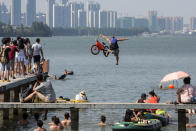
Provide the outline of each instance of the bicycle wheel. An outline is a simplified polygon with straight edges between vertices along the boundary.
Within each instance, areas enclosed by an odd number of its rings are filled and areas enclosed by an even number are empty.
[[[107,46],[105,46],[103,52],[104,56],[107,57],[108,57],[109,53],[109,51],[108,54],[107,56],[106,54],[107,50],[108,51],[109,47]]]
[[[91,53],[94,55],[98,55],[100,51],[96,45],[92,45],[91,48]]]

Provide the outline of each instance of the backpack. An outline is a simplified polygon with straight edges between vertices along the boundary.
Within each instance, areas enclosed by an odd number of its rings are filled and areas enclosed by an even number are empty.
[[[5,55],[6,48],[3,49],[3,47],[1,47],[0,54],[0,61],[2,64],[6,64],[8,61]]]

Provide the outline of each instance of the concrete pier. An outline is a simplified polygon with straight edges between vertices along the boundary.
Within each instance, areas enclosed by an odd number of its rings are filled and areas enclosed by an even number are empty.
[[[153,104],[129,103],[21,103],[19,102],[19,98],[20,90],[26,88],[33,85],[36,81],[36,76],[32,75],[33,76],[28,76],[22,79],[18,79],[13,81],[9,83],[0,83],[0,111],[2,118],[0,118],[0,120],[5,119],[3,120],[8,120],[13,118],[16,115],[18,115],[18,110],[23,108],[30,109],[70,109],[72,125],[71,124],[72,130],[77,131],[79,130],[79,109],[163,109],[178,110],[178,131],[186,131],[186,129],[185,124],[186,126],[185,115],[186,117],[185,110],[188,109],[196,109],[196,104],[176,104],[178,105],[172,104],[159,103]]]
[[[36,78],[37,79],[35,75],[28,75],[30,76],[25,76],[25,78],[20,78],[13,80],[10,82],[6,82],[0,83],[0,102],[19,102],[19,96],[21,89],[23,89],[27,88],[36,82]],[[0,119],[6,120],[13,119],[15,115],[18,115],[18,108],[0,108],[0,113],[3,115],[0,115],[1,116],[3,117],[1,118]]]

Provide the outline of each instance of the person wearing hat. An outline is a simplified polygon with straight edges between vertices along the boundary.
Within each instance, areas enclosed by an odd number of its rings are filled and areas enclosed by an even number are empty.
[[[118,41],[120,41],[129,40],[126,38],[120,38],[116,39],[115,36],[111,36],[111,39],[110,39],[102,34],[100,34],[100,37],[104,38],[109,44],[110,45],[110,49],[107,50],[106,55],[107,57],[109,53],[112,52],[113,52],[113,53],[116,58],[116,65],[118,65],[119,61],[119,50]]]
[[[82,91],[78,94],[76,95],[75,99],[79,101],[88,101],[86,94],[86,92],[84,90]]]

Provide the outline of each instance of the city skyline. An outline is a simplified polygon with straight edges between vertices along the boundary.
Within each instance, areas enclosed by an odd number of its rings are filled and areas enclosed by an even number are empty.
[[[160,15],[159,10],[148,10],[145,16],[141,17],[133,16],[119,16],[118,12],[114,10],[104,10],[99,2],[95,1],[84,2],[80,1],[72,1],[68,2],[68,0],[46,0],[46,6],[47,8],[45,13],[36,13],[37,7],[35,3],[39,1],[31,0],[25,0],[26,2],[22,0],[11,0],[10,13],[4,4],[0,4],[0,21],[11,25],[18,26],[22,24],[25,26],[31,26],[33,22],[42,22],[47,24],[51,28],[59,28],[57,27],[66,28],[77,28],[82,27],[87,28],[85,27],[92,28],[119,28],[123,29],[140,28],[145,28],[152,32],[169,33],[177,33],[182,32],[180,33],[186,32],[190,30],[196,30],[196,24],[195,17],[190,17],[188,24],[186,24],[183,16],[173,16],[169,15],[165,16]],[[22,3],[25,4],[25,12],[22,12]]]
[[[118,16],[129,16],[142,17],[146,17],[149,10],[156,10],[160,13],[157,15],[162,16],[180,16],[184,17],[184,20],[185,24],[188,24],[190,20],[190,17],[195,16],[196,16],[194,12],[196,12],[196,8],[193,6],[196,5],[196,1],[194,0],[189,0],[189,2],[187,2],[187,0],[163,0],[165,1],[157,0],[147,0],[149,1],[143,0],[131,0],[115,1],[114,3],[114,0],[99,0],[97,1],[101,4],[101,8],[104,10],[114,10],[118,12]],[[47,7],[46,0],[37,0],[37,12],[44,12],[45,14]],[[22,12],[25,12],[26,8],[25,6],[26,4],[25,0],[21,0],[22,6]],[[11,0],[0,0],[1,3],[3,1],[6,5],[10,5],[11,4]],[[84,3],[84,0],[76,0],[79,1],[83,1]],[[70,0],[73,1],[77,1],[75,0]],[[57,0],[57,2],[59,1],[61,0]],[[94,0],[92,1],[96,1],[98,0]]]

